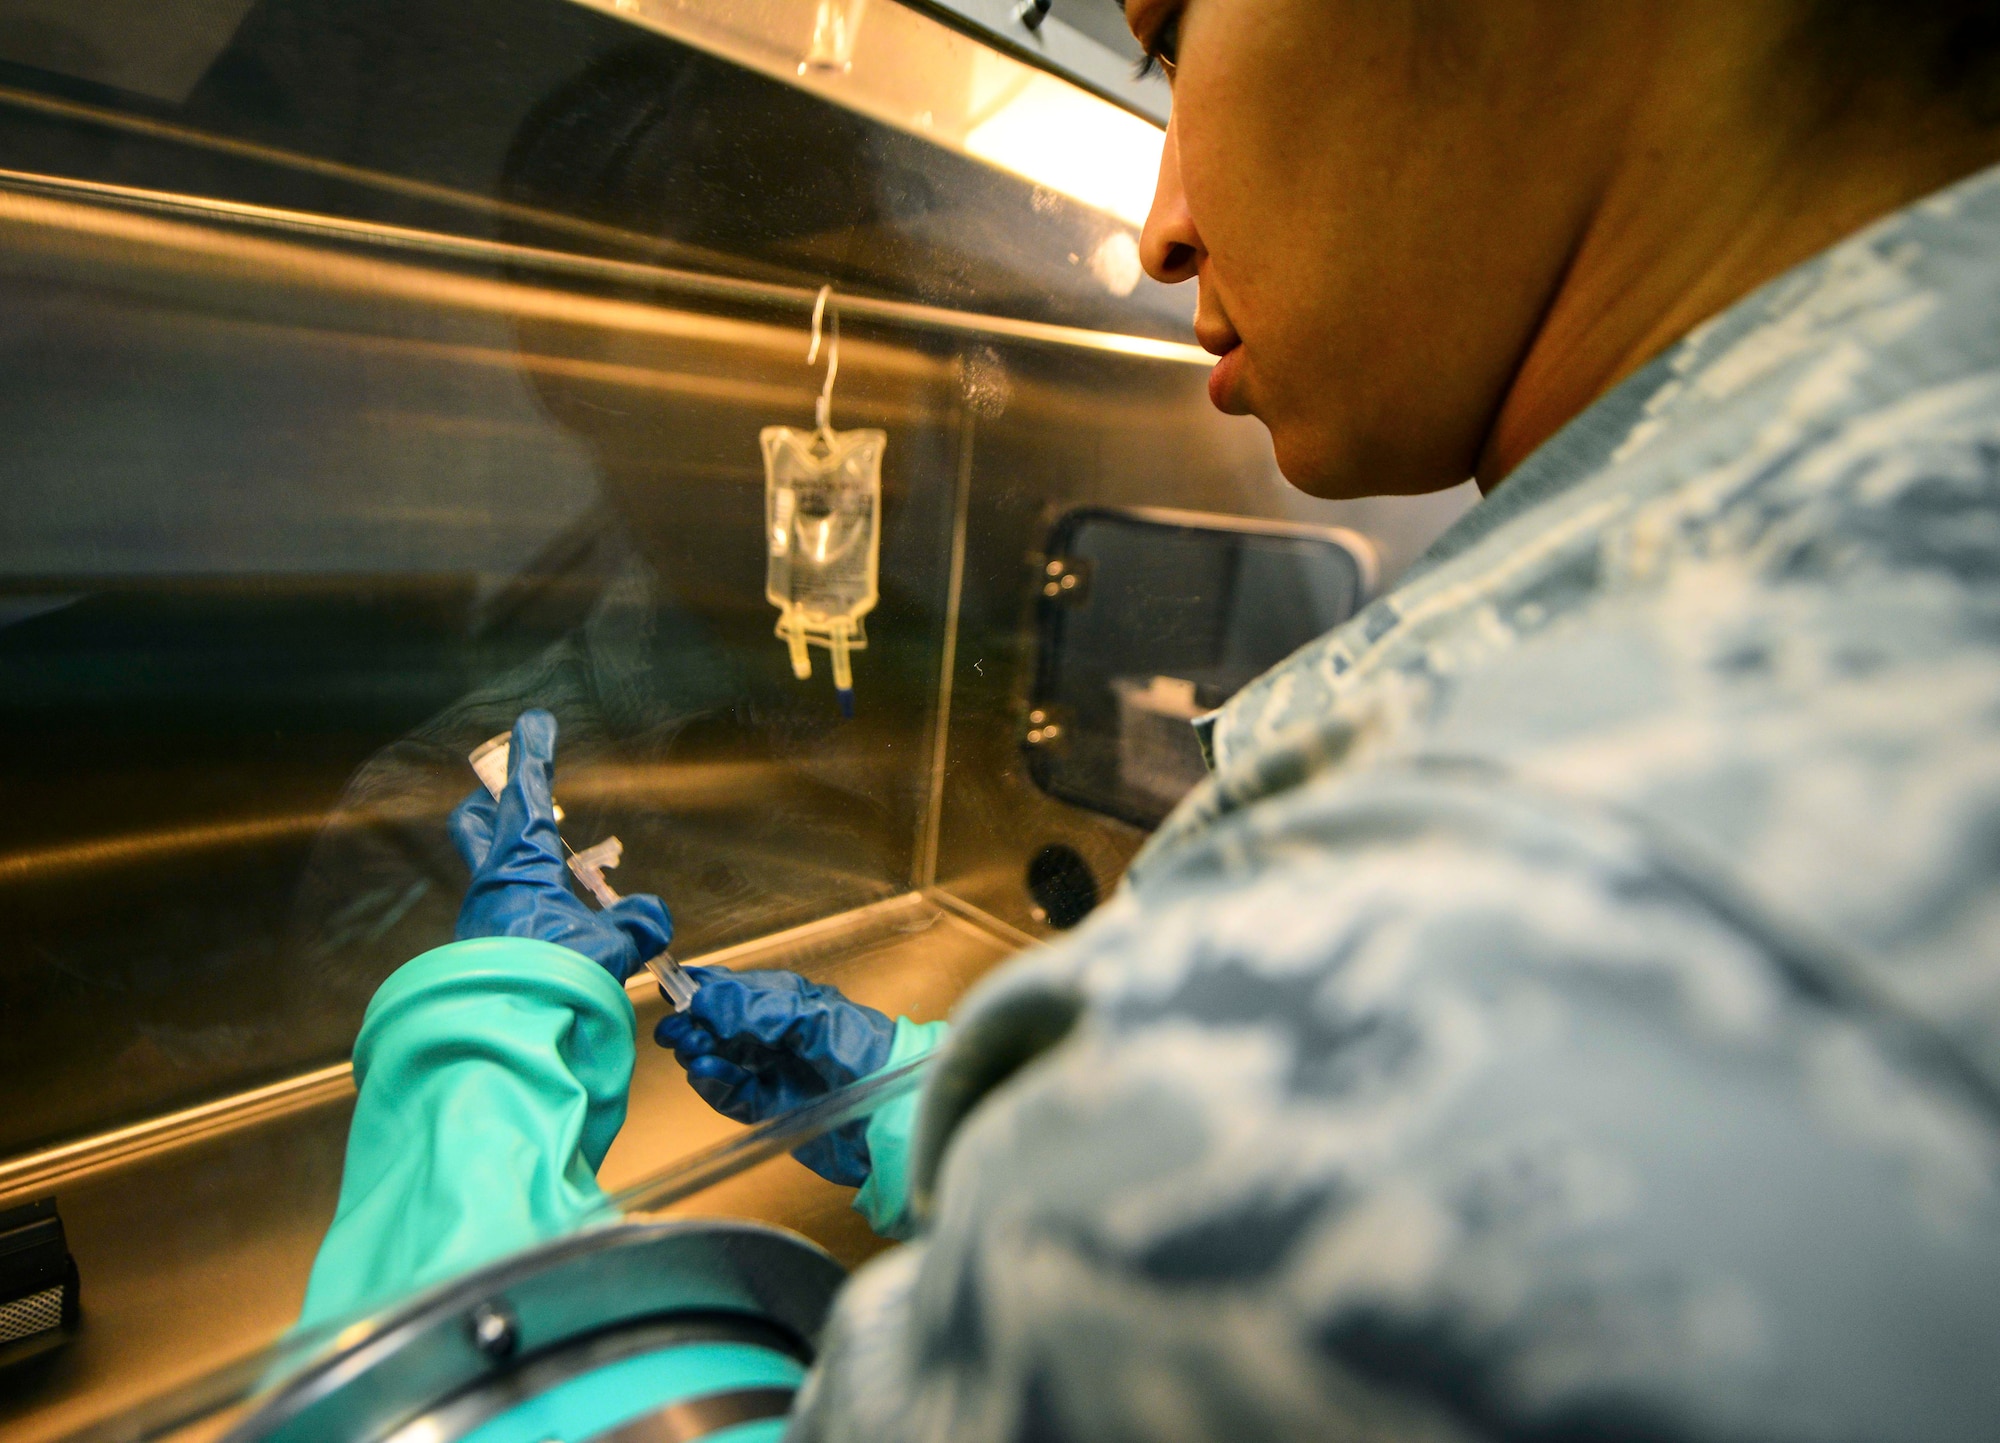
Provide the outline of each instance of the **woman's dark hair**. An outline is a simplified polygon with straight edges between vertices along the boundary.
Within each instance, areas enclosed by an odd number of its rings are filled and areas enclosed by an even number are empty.
[[[2000,124],[2000,0],[1812,0],[1804,32],[1837,104],[1843,108],[1891,99],[1953,105],[1978,124]]]

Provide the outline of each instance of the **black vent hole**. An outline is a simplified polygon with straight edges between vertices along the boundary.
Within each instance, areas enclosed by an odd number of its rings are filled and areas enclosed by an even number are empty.
[[[1026,876],[1027,889],[1034,903],[1034,918],[1058,929],[1070,929],[1086,917],[1098,904],[1099,894],[1096,880],[1084,858],[1073,848],[1063,844],[1052,844],[1041,849],[1029,863]]]

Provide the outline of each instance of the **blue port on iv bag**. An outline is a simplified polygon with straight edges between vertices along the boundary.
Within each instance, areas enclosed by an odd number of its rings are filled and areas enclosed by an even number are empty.
[[[809,431],[783,426],[766,427],[759,433],[766,473],[767,598],[781,613],[774,633],[786,643],[795,676],[804,681],[813,674],[809,647],[817,645],[829,651],[842,716],[852,717],[855,696],[850,653],[867,648],[864,617],[877,604],[880,540],[881,465],[887,434],[878,428],[836,432],[830,425],[831,394],[838,369],[839,323],[834,312],[826,378],[816,409],[816,427]],[[816,358],[832,288],[823,288],[815,306],[809,363]]]

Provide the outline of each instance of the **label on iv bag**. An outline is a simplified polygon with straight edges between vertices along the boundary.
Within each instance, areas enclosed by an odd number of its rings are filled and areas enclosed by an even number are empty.
[[[819,623],[842,619],[856,622],[877,603],[879,552],[880,465],[887,438],[881,429],[820,433],[769,426],[760,435],[766,463],[768,540],[767,599],[774,605]]]

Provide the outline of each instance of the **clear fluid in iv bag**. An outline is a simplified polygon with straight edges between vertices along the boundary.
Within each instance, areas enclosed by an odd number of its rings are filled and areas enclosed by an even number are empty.
[[[775,634],[787,645],[796,677],[811,677],[810,645],[825,647],[831,655],[836,689],[844,715],[852,713],[853,682],[849,653],[867,647],[863,617],[877,604],[880,537],[880,472],[887,434],[879,429],[805,431],[774,425],[759,433],[767,472],[767,599],[781,611]]]

